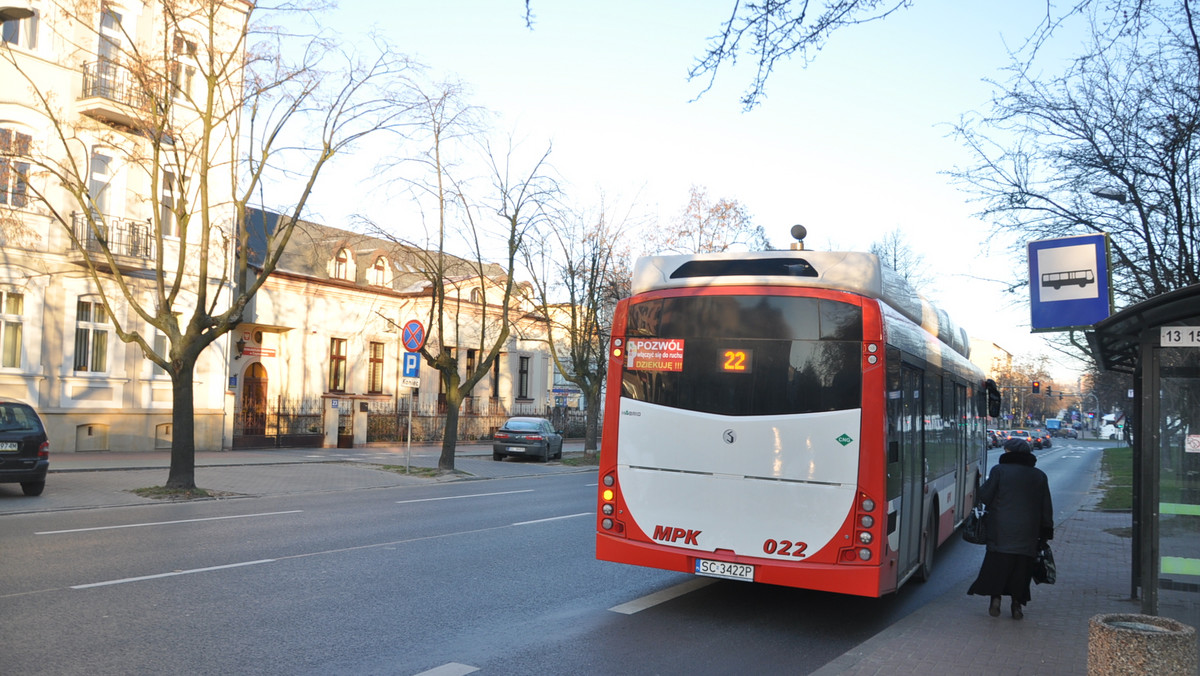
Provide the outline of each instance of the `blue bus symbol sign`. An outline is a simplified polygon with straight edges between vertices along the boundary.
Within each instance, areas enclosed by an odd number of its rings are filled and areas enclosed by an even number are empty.
[[[1028,246],[1031,319],[1031,327],[1034,332],[1084,328],[1088,328],[1111,315],[1112,298],[1107,234],[1095,234],[1030,242]]]

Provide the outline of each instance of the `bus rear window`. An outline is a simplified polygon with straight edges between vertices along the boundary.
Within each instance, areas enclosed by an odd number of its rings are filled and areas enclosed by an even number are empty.
[[[861,408],[861,361],[862,311],[857,305],[810,298],[766,296],[710,296],[660,299],[632,305],[628,313],[627,334],[631,349],[623,375],[623,396],[671,407],[727,415],[775,415]]]

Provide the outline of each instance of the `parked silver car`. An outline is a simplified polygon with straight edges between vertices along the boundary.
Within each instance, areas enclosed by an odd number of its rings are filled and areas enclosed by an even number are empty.
[[[493,437],[493,460],[500,461],[506,456],[539,458],[544,462],[554,458],[562,458],[563,438],[561,432],[554,429],[549,420],[533,417],[514,417],[507,420],[496,432]]]

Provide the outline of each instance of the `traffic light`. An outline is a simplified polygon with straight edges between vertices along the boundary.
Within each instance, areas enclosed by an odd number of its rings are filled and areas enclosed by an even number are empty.
[[[1032,383],[1032,393],[1036,394],[1040,393],[1040,381],[1034,380]]]
[[[1046,393],[1047,397],[1051,397],[1053,396],[1052,389],[1052,385],[1047,384],[1046,389]]]

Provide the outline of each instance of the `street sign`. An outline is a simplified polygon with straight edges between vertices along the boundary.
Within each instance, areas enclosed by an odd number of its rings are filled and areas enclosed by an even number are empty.
[[[420,354],[416,352],[407,352],[403,355],[402,368],[402,376],[406,378],[419,378]]]
[[[420,384],[420,379],[412,377],[401,377],[401,385],[404,387],[415,388],[419,388]]]
[[[1028,246],[1031,323],[1032,331],[1048,331],[1090,327],[1111,315],[1112,298],[1107,235],[1103,233],[1030,242]]]
[[[419,351],[424,344],[426,338],[425,329],[419,320],[410,320],[404,326],[402,332],[402,342],[407,350],[411,352]]]
[[[1163,347],[1200,347],[1200,327],[1176,326],[1165,326],[1160,328],[1160,345]]]

